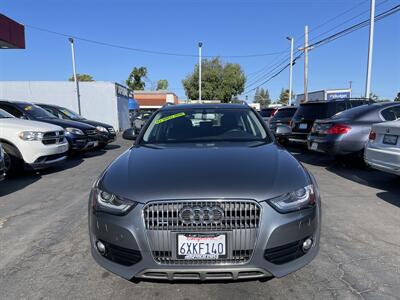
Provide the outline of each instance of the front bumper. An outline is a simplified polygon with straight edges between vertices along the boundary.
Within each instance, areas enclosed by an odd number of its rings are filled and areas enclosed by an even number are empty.
[[[92,254],[97,263],[106,269],[126,279],[141,278],[172,280],[218,280],[241,279],[254,279],[268,277],[282,277],[307,265],[317,255],[319,248],[320,226],[320,204],[319,200],[317,205],[313,208],[283,215],[275,211],[267,202],[260,202],[262,212],[257,236],[252,254],[249,260],[243,263],[233,263],[209,264],[201,263],[171,264],[159,263],[154,258],[148,237],[143,215],[143,205],[140,204],[125,216],[116,216],[93,211],[89,203],[89,228]],[[273,263],[266,259],[266,249],[278,249],[283,246],[295,243],[310,236],[314,242],[312,248],[306,253],[285,263]],[[115,262],[115,259],[111,259],[101,255],[94,245],[97,240],[110,244],[126,257],[133,251],[136,258],[139,252],[140,258],[131,265],[125,265]]]
[[[29,165],[30,168],[34,170],[38,170],[47,168],[53,166],[55,166],[59,164],[64,161],[67,157],[66,153],[63,153],[59,154],[51,155],[39,157],[34,163],[30,164]]]
[[[99,142],[97,139],[87,138],[89,137],[83,136],[76,136],[72,137],[66,135],[68,142],[70,146],[70,150],[80,151],[84,151],[92,149],[98,146]]]
[[[365,152],[365,162],[370,166],[375,169],[400,176],[400,153],[394,151],[383,149],[375,148],[369,145],[367,146]]]
[[[27,164],[32,166],[39,162],[45,157],[60,156],[58,155],[64,156],[68,152],[69,146],[66,141],[62,143],[56,144],[45,145],[40,141],[27,141],[22,143],[21,141],[18,148],[20,151],[24,160]]]
[[[98,135],[99,145],[106,145],[115,141],[116,140],[116,136],[115,134],[107,133],[99,133]]]

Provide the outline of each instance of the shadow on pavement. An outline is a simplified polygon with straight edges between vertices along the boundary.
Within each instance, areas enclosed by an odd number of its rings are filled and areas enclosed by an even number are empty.
[[[377,197],[397,207],[400,207],[400,178],[394,175],[363,167],[361,167],[359,161],[346,159],[340,160],[330,156],[310,151],[302,147],[290,146],[287,149],[291,152],[293,156],[301,162],[315,166],[323,167],[328,171],[348,180],[352,181],[359,184],[382,190],[383,191],[376,194]]]
[[[0,182],[0,197],[2,197],[12,193],[19,190],[23,189],[39,180],[41,176],[36,174],[34,175],[30,174],[26,174],[18,177],[10,178],[5,179],[4,181]]]
[[[105,149],[103,150],[112,150],[121,148],[121,146],[117,144],[109,144],[103,148]]]
[[[0,197],[5,196],[12,193],[22,189],[32,184],[41,179],[42,175],[46,175],[55,173],[63,171],[77,166],[81,164],[84,160],[78,157],[69,157],[64,161],[54,166],[50,167],[46,169],[34,171],[32,170],[26,170],[22,172],[22,173],[11,178],[6,178],[4,181],[0,182]]]

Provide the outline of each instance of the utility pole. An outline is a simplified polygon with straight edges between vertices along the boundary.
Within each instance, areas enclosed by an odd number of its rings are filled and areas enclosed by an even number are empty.
[[[199,83],[199,102],[202,103],[202,96],[201,92],[202,86],[201,88],[202,82],[202,57],[202,42],[200,42],[198,43],[199,51]]]
[[[289,85],[289,98],[288,105],[291,106],[292,94],[292,84],[293,62],[293,54],[294,48],[293,50],[294,44],[294,38],[290,37],[287,37],[287,39],[291,42],[290,65]]]
[[[308,100],[308,27],[306,24],[305,29],[305,35],[304,54],[304,102],[307,102]]]
[[[351,98],[352,92],[352,85],[353,81],[350,80],[349,82],[350,96]]]
[[[370,15],[370,19],[369,40],[368,56],[367,69],[366,81],[365,94],[365,98],[369,98],[370,97],[371,89],[371,80],[372,62],[373,50],[374,36],[375,6],[375,0],[371,0]]]
[[[74,81],[76,86],[77,99],[78,105],[78,112],[80,116],[81,114],[81,106],[80,99],[79,84],[76,71],[75,54],[74,46],[74,42],[73,38],[69,38],[68,40],[69,40],[71,47],[72,56],[73,72]]]

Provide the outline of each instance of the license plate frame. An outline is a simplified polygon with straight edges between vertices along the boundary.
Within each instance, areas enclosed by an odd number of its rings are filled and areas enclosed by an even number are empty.
[[[314,142],[312,142],[310,149],[315,151],[318,150],[318,143]]]
[[[398,135],[386,134],[383,137],[383,144],[390,145],[397,145],[399,136]]]
[[[177,259],[188,260],[212,260],[225,259],[228,257],[229,249],[228,251],[229,246],[228,239],[228,234],[224,232],[220,233],[176,233],[176,249],[175,254]],[[215,253],[211,253],[214,251],[210,247],[210,245],[208,246],[208,253],[202,253],[204,254],[199,253],[195,254],[196,253],[188,253],[180,254],[180,236],[182,242],[186,242],[188,238],[192,238],[194,240],[198,239],[199,240],[203,239],[204,243],[209,239],[219,239],[224,241],[223,245],[224,249],[223,250],[223,254]],[[198,245],[202,242],[197,241]],[[206,244],[205,247],[207,248]],[[199,250],[199,248],[196,249]]]
[[[306,130],[308,128],[308,124],[306,123],[300,123],[298,128],[302,130]]]

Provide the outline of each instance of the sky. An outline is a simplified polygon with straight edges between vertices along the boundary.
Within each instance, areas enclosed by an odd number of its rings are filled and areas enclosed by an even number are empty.
[[[67,37],[37,30],[31,26],[105,43],[160,52],[188,54],[193,56],[175,56],[154,54],[94,44],[79,40],[75,41],[77,72],[91,74],[95,80],[122,82],[126,80],[133,67],[147,66],[149,80],[145,88],[151,88],[152,83],[160,79],[167,79],[171,90],[181,99],[187,99],[181,81],[192,72],[197,61],[197,41],[203,41],[203,56],[220,56],[222,61],[240,64],[247,77],[247,85],[241,99],[253,100],[254,90],[263,80],[250,85],[261,76],[267,77],[273,65],[286,60],[289,64],[290,44],[286,36],[294,36],[296,49],[304,43],[304,26],[309,25],[310,39],[315,41],[369,18],[369,0],[149,0],[141,1],[125,0],[0,0],[0,12],[26,26],[26,50],[4,50],[0,52],[0,80],[66,80],[72,75],[71,51]],[[309,52],[309,91],[336,88],[347,88],[352,80],[353,96],[362,96],[365,88],[369,30],[365,28]],[[393,99],[400,90],[400,12],[376,23],[371,90],[381,98]],[[282,88],[289,88],[289,70],[285,69],[279,76],[261,86],[268,89],[273,100],[277,99]],[[300,94],[303,90],[303,59],[299,59],[293,69],[293,93]],[[376,0],[377,14],[399,4],[400,0]],[[260,56],[238,57],[254,54],[272,54]]]

